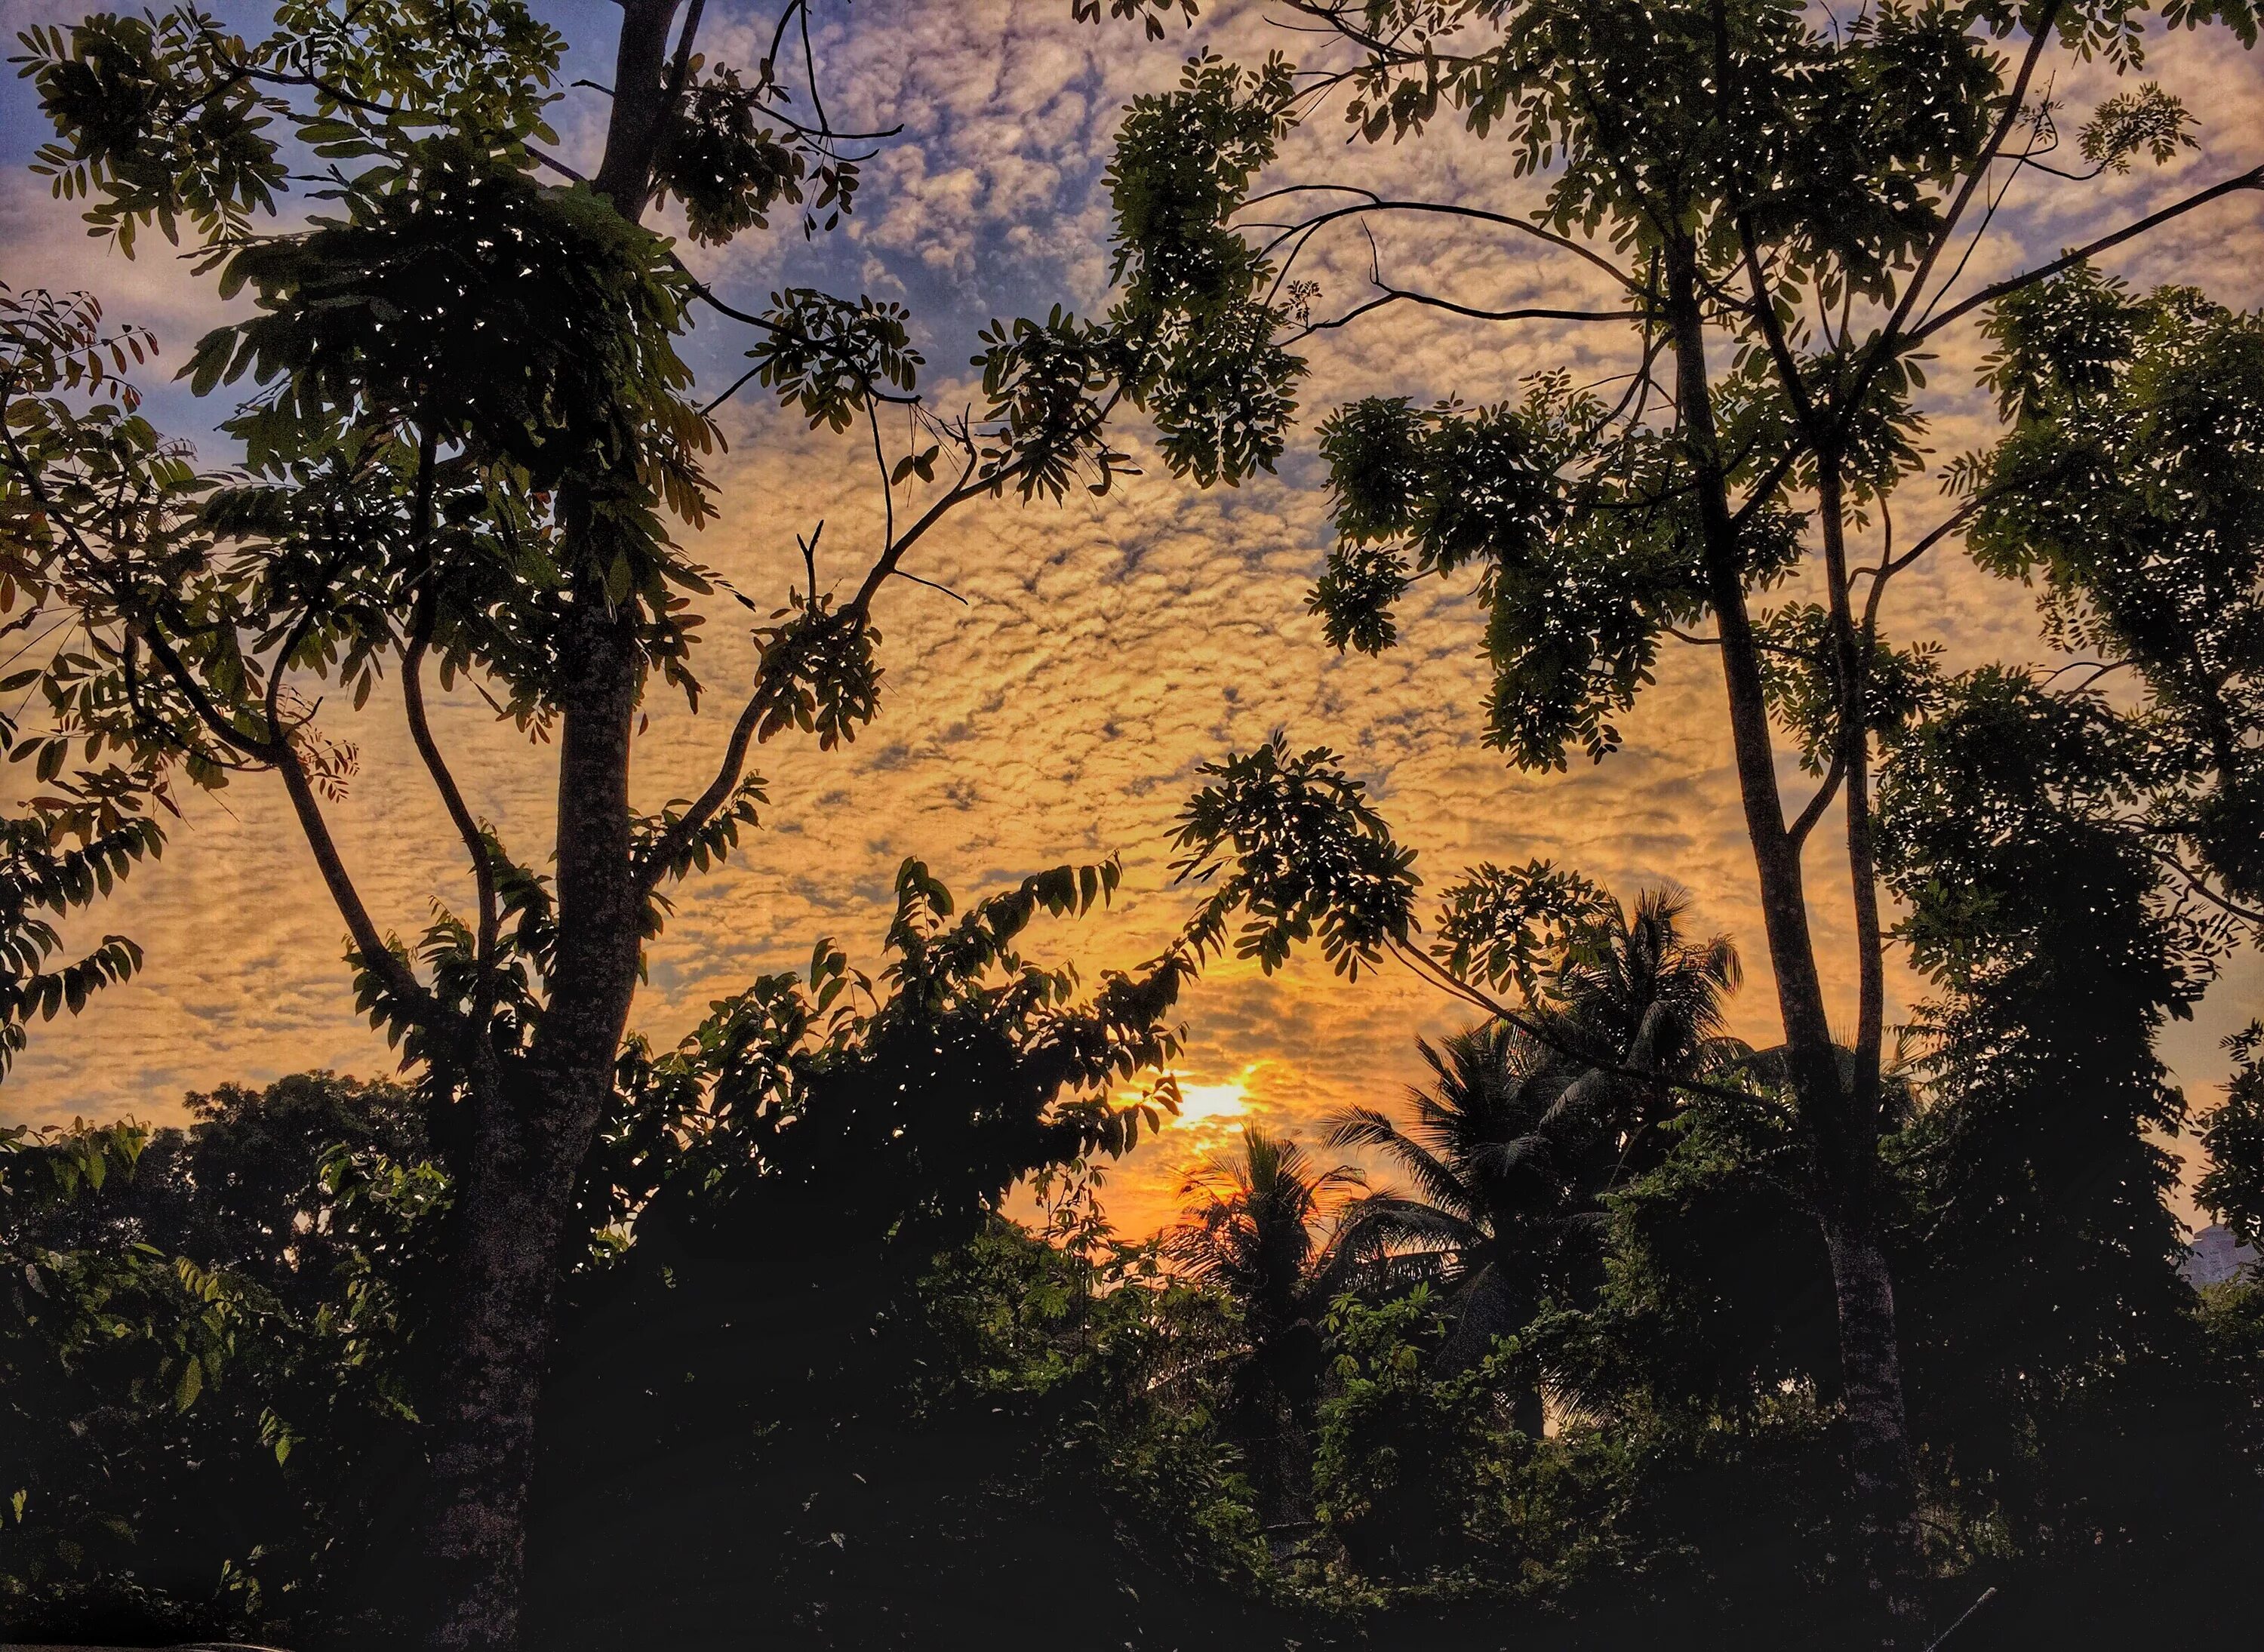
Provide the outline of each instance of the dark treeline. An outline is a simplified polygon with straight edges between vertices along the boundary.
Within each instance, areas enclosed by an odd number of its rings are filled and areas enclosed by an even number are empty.
[[[1655,894],[1598,918],[1542,962],[1529,1007],[1549,1040],[1496,1020],[1424,1048],[1430,1079],[1297,1143],[1251,1126],[1189,1176],[1180,1224],[1142,1245],[1115,1240],[1096,1208],[1099,1112],[1059,1109],[1084,1017],[1029,995],[896,970],[869,1008],[811,1038],[808,980],[771,982],[759,1020],[733,1004],[681,1051],[630,1053],[584,1193],[530,1517],[529,1634],[545,1645],[722,1644],[755,1619],[784,1646],[972,1644],[1055,1620],[1070,1645],[1403,1645],[1841,1644],[1863,1613],[1846,1475],[1830,1270],[1805,1200],[1778,1058],[1720,1034],[1735,951],[1686,934],[1680,902]],[[0,1572],[11,1634],[149,1640],[230,1634],[312,1648],[391,1645],[415,1619],[414,1484],[452,1185],[428,1111],[410,1090],[314,1074],[192,1098],[187,1127],[19,1136],[6,1152],[4,1386],[11,1507]],[[2109,1083],[2022,1093],[1915,1069],[1898,1077],[1890,1162],[1934,1605],[1945,1624],[1986,1590],[1990,1645],[2127,1645],[2172,1601],[2197,1635],[2239,1628],[2264,1451],[2264,1283],[2185,1284],[2160,1156]],[[1035,1173],[1048,1192],[1036,1230],[992,1214],[1011,1183]],[[944,930],[913,879],[902,936]]]
[[[186,352],[188,392],[235,399],[205,445],[157,430],[136,386],[158,342],[88,295],[0,288],[0,633],[11,641],[0,745],[25,778],[0,831],[0,1056],[144,965],[130,937],[77,935],[120,880],[170,845],[186,792],[272,785],[338,916],[352,1000],[403,1057],[397,1083],[312,1075],[191,1098],[189,1126],[8,1132],[0,1149],[0,1627],[14,1636],[252,1634],[299,1646],[926,1645],[1029,1636],[1112,1648],[1319,1642],[2059,1646],[2240,1631],[2240,1560],[2260,1536],[2264,1285],[2188,1286],[2166,1138],[2199,1124],[2209,1163],[2195,1192],[2240,1240],[2264,1239],[2264,1025],[2235,1039],[2226,1099],[2197,1119],[2157,1053],[2264,919],[2264,319],[2185,285],[2137,291],[2098,261],[2188,234],[2264,191],[2255,163],[2118,220],[2115,179],[2185,159],[2203,115],[2142,71],[2165,30],[2254,45],[2249,0],[1982,0],[1830,13],[1776,0],[1278,0],[1286,54],[1238,65],[1206,52],[1120,114],[1107,170],[1109,308],[992,323],[958,414],[925,401],[915,319],[896,303],[795,286],[744,303],[697,279],[674,244],[837,231],[893,128],[834,126],[808,0],[766,14],[751,64],[703,50],[704,0],[622,0],[600,81],[522,0],[283,0],[258,39],[192,7],[31,27],[13,62],[54,134],[34,166],[124,256],[163,235],[237,315]],[[805,970],[752,981],[671,1047],[628,1032],[678,892],[818,798],[774,798],[750,759],[781,737],[838,748],[884,714],[880,598],[914,599],[923,541],[954,515],[1112,489],[1133,455],[1204,488],[1257,482],[1288,450],[1310,361],[1341,330],[1414,311],[1457,327],[1581,329],[1626,370],[1486,381],[1496,351],[1317,421],[1331,534],[1308,604],[1330,648],[1378,655],[1445,612],[1404,601],[1418,582],[1466,583],[1489,684],[1467,737],[1531,774],[1609,760],[1670,647],[1719,665],[1735,819],[1690,825],[1749,850],[1773,1039],[1725,1037],[1740,960],[1671,890],[1613,892],[1547,860],[1462,868],[1419,914],[1423,878],[1346,759],[1281,735],[1205,766],[1176,838],[1193,914],[1159,957],[1092,985],[1023,953],[1031,924],[1107,903],[1116,862],[1049,870],[967,909],[907,860],[878,972],[823,940]],[[1411,1097],[1375,1096],[1298,1141],[1253,1128],[1189,1177],[1185,1221],[1148,1245],[1108,1232],[1100,1178],[1173,1107],[1182,989],[1226,952],[1273,969],[1310,946],[1341,974],[1404,966],[1468,1015]],[[823,431],[809,498],[864,478],[876,539],[798,526],[787,589],[760,601],[697,560],[725,401],[745,393]],[[360,776],[330,701],[391,720],[446,819],[458,875],[406,939],[373,909],[330,822]],[[701,627],[748,609],[756,656],[699,793],[640,807],[631,779],[656,695],[703,705]],[[471,685],[558,790],[551,842],[477,814],[425,694]],[[1963,553],[1959,586],[2036,612],[2054,662],[1954,670],[1910,577]],[[1362,155],[1491,143],[1492,172],[1443,199],[1377,193]],[[1062,22],[1150,37],[1208,22],[1196,0],[1070,0]],[[1402,236],[1470,235],[1502,281],[1458,296]],[[2113,226],[2054,257],[2005,244],[1999,214],[2016,188],[2028,218]],[[1937,464],[1927,444],[1952,397],[1994,402],[1990,441]],[[729,386],[700,386],[678,346],[701,327],[744,350]],[[1367,285],[1333,293],[1311,274],[1331,237],[1365,236]],[[552,106],[587,94],[596,163],[562,154]],[[2115,88],[2078,112],[2054,88],[2082,63]],[[1929,387],[1953,338],[1973,346],[1978,381]],[[1922,998],[1892,1026],[1888,963],[1898,950]],[[1034,1232],[999,1214],[1027,1185],[1048,1214]],[[1350,145],[1295,141],[1341,115]]]

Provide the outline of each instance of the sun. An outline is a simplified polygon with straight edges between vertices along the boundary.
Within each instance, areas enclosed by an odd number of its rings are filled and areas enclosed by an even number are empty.
[[[1179,1086],[1180,1101],[1178,1122],[1182,1127],[1201,1128],[1244,1117],[1248,1112],[1249,1096],[1244,1085],[1239,1079],[1205,1084],[1183,1083]]]

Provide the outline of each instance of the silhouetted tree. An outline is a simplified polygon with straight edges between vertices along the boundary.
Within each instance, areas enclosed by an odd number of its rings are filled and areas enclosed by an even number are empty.
[[[833,228],[856,200],[864,156],[824,115],[805,0],[784,0],[759,62],[731,67],[700,52],[700,0],[629,0],[619,15],[601,159],[585,179],[552,151],[564,40],[515,0],[282,1],[265,38],[243,38],[194,6],[29,30],[21,64],[57,134],[37,163],[100,235],[130,256],[154,227],[225,294],[249,292],[254,313],[204,337],[185,366],[193,392],[249,391],[224,427],[239,467],[211,471],[105,389],[148,335],[105,330],[91,301],[19,294],[0,308],[0,577],[24,627],[68,620],[75,641],[29,667],[47,725],[9,733],[43,784],[35,824],[82,840],[12,895],[8,1025],[131,966],[117,945],[57,974],[21,912],[76,902],[139,850],[171,786],[274,774],[347,931],[359,1001],[420,1069],[434,1105],[461,1108],[443,1371],[427,1399],[431,1474],[424,1579],[436,1593],[434,1645],[512,1645],[534,1410],[578,1173],[611,1096],[623,1030],[672,885],[728,853],[765,797],[748,749],[789,728],[846,741],[879,706],[874,600],[940,519],[973,500],[1109,485],[1107,411],[1128,393],[1172,424],[1165,374],[1130,366],[1118,333],[1059,312],[985,334],[977,409],[952,420],[925,409],[903,308],[795,287],[758,309],[734,306],[693,277],[646,216],[673,201],[695,241],[720,245],[792,208],[806,234]],[[711,518],[715,397],[697,395],[677,343],[697,318],[745,329],[751,380],[853,443],[889,504],[882,538],[838,585],[821,570],[818,524],[802,539],[805,576],[756,631],[761,658],[703,790],[656,807],[632,800],[630,770],[652,691],[700,698],[693,642],[715,584],[678,537]],[[395,670],[404,728],[464,853],[473,901],[403,944],[372,910],[327,817],[356,757],[320,728],[321,683],[361,704]],[[550,852],[519,858],[465,797],[424,699],[432,666],[445,685],[466,677],[555,757],[558,808]],[[1264,431],[1217,460],[1229,477],[1278,446]],[[323,204],[312,218],[270,225],[293,190]]]
[[[1454,1322],[1448,1356],[1465,1365],[1483,1357],[1495,1338],[1519,1331],[1547,1300],[1569,1301],[1594,1290],[1600,1261],[1600,1212],[1595,1199],[1607,1181],[1613,1153],[1601,1123],[1573,1094],[1578,1082],[1545,1048],[1515,1027],[1497,1021],[1450,1035],[1440,1048],[1419,1040],[1418,1048],[1435,1076],[1430,1087],[1410,1087],[1406,1126],[1375,1109],[1353,1108],[1336,1116],[1329,1138],[1332,1145],[1379,1149],[1411,1181],[1415,1192],[1378,1191],[1358,1200],[1346,1214],[1346,1234],[1358,1246],[1399,1259],[1428,1262],[1448,1294]],[[1544,1423],[1540,1388],[1529,1380],[1515,1394],[1513,1422],[1535,1438]]]
[[[1353,1284],[1356,1257],[1343,1228],[1324,1235],[1318,1230],[1333,1197],[1362,1184],[1358,1170],[1341,1165],[1322,1170],[1301,1145],[1249,1124],[1233,1146],[1212,1149],[1186,1174],[1179,1191],[1185,1214],[1165,1236],[1165,1254],[1195,1281],[1223,1293],[1239,1309],[1249,1355],[1236,1384],[1231,1424],[1257,1456],[1269,1512],[1277,1525],[1287,1517],[1320,1395],[1325,1358],[1321,1325],[1335,1296]]]
[[[2156,84],[2104,100],[2080,133],[2086,175],[2046,163],[2057,141],[2047,59],[2100,54],[2120,72],[2140,62],[2145,8],[2116,1],[1868,13],[1848,25],[1781,0],[1283,0],[1316,40],[1304,74],[1278,56],[1256,71],[1198,59],[1176,93],[1136,102],[1123,125],[1112,181],[1131,298],[1195,318],[1186,360],[1233,359],[1247,408],[1286,418],[1302,365],[1288,348],[1382,309],[1419,305],[1484,323],[1544,320],[1628,330],[1631,367],[1615,400],[1549,372],[1520,400],[1370,398],[1336,410],[1320,426],[1339,542],[1312,599],[1331,644],[1375,652],[1397,641],[1394,606],[1417,577],[1475,569],[1494,676],[1484,740],[1538,771],[1607,754],[1669,636],[1716,652],[1785,1042],[1838,1290],[1863,1554],[1890,1645],[1916,1633],[1917,1508],[1880,1199],[1884,954],[1870,793],[1873,735],[1905,715],[1904,681],[1925,648],[1898,653],[1882,638],[1881,598],[1893,579],[1974,519],[1981,495],[1867,569],[1854,566],[1849,535],[1919,462],[1921,357],[1947,328],[2095,254],[2264,181],[2255,165],[2057,259],[1953,298],[1976,239],[1993,221],[1999,173],[2077,178],[2179,153],[2190,115]],[[1582,262],[1606,297],[1499,308],[1372,269],[1370,290],[1324,315],[1297,261],[1330,228],[1413,221],[1480,227]],[[1373,144],[1456,127],[1505,156],[1496,177],[1535,177],[1538,200],[1386,199],[1347,177],[1266,178],[1281,134],[1339,94],[1354,137]],[[1834,1048],[1804,882],[1803,850],[1834,801],[1841,799],[1859,990],[1848,1064]],[[1807,558],[1812,526],[1824,599],[1757,614],[1753,600]],[[1822,780],[1805,805],[1787,813],[1774,749],[1781,728]],[[2173,25],[2222,22],[2246,46],[2257,36],[2251,4],[2170,6]],[[1157,20],[1183,8],[1128,0],[1111,11]]]

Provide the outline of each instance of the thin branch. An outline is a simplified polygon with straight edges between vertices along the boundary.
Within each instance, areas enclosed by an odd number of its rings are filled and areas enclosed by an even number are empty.
[[[1832,762],[1822,782],[1815,793],[1787,830],[1787,837],[1795,853],[1799,852],[1807,837],[1837,796],[1847,772],[1845,743],[1835,742]]]
[[[1437,296],[1385,286],[1382,295],[1357,306],[1339,317],[1310,324],[1283,342],[1290,344],[1317,333],[1339,329],[1372,312],[1400,301],[1443,310],[1470,319],[1491,322],[1533,320],[1556,320],[1571,322],[1615,322],[1647,319],[1647,311],[1597,312],[1548,308],[1529,308],[1487,311]]]
[[[743,373],[726,389],[699,409],[700,417],[705,418],[713,414],[715,409],[731,398],[749,382],[758,377],[762,370],[761,365],[758,364]]]
[[[402,666],[404,712],[414,743],[471,860],[477,890],[478,913],[477,964],[483,972],[491,967],[500,929],[494,867],[487,839],[472,814],[432,731],[420,676],[436,619],[437,604],[429,590],[418,603],[410,644],[403,655]]]
[[[1410,200],[1374,199],[1323,213],[1267,243],[1259,250],[1261,257],[1268,257],[1285,242],[1297,235],[1307,235],[1329,223],[1375,212],[1405,212],[1455,217],[1513,229],[1579,257],[1608,275],[1625,290],[1642,295],[1643,290],[1636,280],[1600,255],[1579,243],[1510,215],[1461,205]],[[1324,186],[1300,185],[1269,192],[1278,196],[1297,189]]]
[[[2066,269],[2223,197],[2244,190],[2264,190],[2264,164],[2258,165],[2035,269],[1990,286],[1945,311],[1910,334],[1907,341],[1914,345],[1974,310],[2016,291],[2045,280]]]
[[[2030,42],[1999,122],[1969,171],[1934,239],[1921,259],[1878,341],[1871,359],[1870,371],[1875,372],[1893,347],[1928,284],[1934,265],[1952,239],[1963,213],[2012,132],[2026,100],[2027,90],[2044,51],[2048,48],[2065,0],[2047,0],[2043,11],[2033,25]],[[1868,371],[1853,402],[1857,403],[1869,387]]]
[[[2218,894],[2209,887],[2204,875],[2188,867],[2173,852],[2157,847],[2153,851],[2158,859],[2178,873],[2190,890],[2228,914],[2248,923],[2264,925],[2264,912],[2244,907]]]
[[[951,510],[965,501],[991,491],[1011,477],[1012,468],[974,482],[980,456],[971,452],[958,482],[908,527],[901,538],[892,542],[874,564],[849,607],[861,617],[869,611],[871,602],[882,586],[896,572],[903,554]]]
[[[432,1025],[448,1019],[443,1006],[424,988],[404,961],[385,944],[359,895],[333,838],[298,757],[287,747],[274,762],[328,891],[345,920],[364,966],[379,976],[406,1013]]]

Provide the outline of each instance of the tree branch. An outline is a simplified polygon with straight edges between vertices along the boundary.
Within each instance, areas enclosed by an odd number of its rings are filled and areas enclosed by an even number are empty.
[[[1385,286],[1381,296],[1357,306],[1341,316],[1310,324],[1282,342],[1290,344],[1317,333],[1343,328],[1363,315],[1397,301],[1408,301],[1480,321],[1559,320],[1571,322],[1614,322],[1647,319],[1646,311],[1596,312],[1549,308],[1528,308],[1501,310],[1484,310],[1437,296]]]
[[[1584,244],[1507,214],[1456,204],[1378,199],[1324,212],[1283,232],[1259,250],[1260,257],[1268,257],[1285,242],[1298,236],[1307,237],[1329,223],[1375,212],[1404,212],[1455,217],[1513,229],[1578,256],[1611,277],[1622,289],[1641,295],[1644,290],[1635,279]],[[1269,199],[1302,190],[1338,187],[1321,185],[1292,185],[1254,199]]]
[[[476,961],[483,973],[493,962],[500,927],[494,867],[487,840],[472,814],[432,731],[420,674],[434,622],[434,604],[429,594],[420,602],[411,641],[402,661],[404,713],[415,746],[470,858],[477,888],[478,917]]]
[[[2036,67],[2049,45],[2065,0],[2049,0],[2033,27],[2031,39],[2001,117],[1968,173],[1936,235],[1919,263],[1871,354],[1870,369],[1874,373],[1895,345],[1925,289],[1936,263],[1953,238],[1959,221],[2016,124]],[[1870,373],[1865,373],[1856,401],[1867,388]]]
[[[2074,250],[2050,263],[1990,286],[1937,315],[1908,336],[1908,342],[1916,344],[1974,310],[2016,291],[2038,283],[2073,265],[2144,234],[2162,224],[2229,194],[2244,190],[2264,190],[2264,164],[2260,164]]]
[[[1835,742],[1832,762],[1818,789],[1786,831],[1796,855],[1801,851],[1806,838],[1837,795],[1846,774],[1846,752],[1843,743]]]

